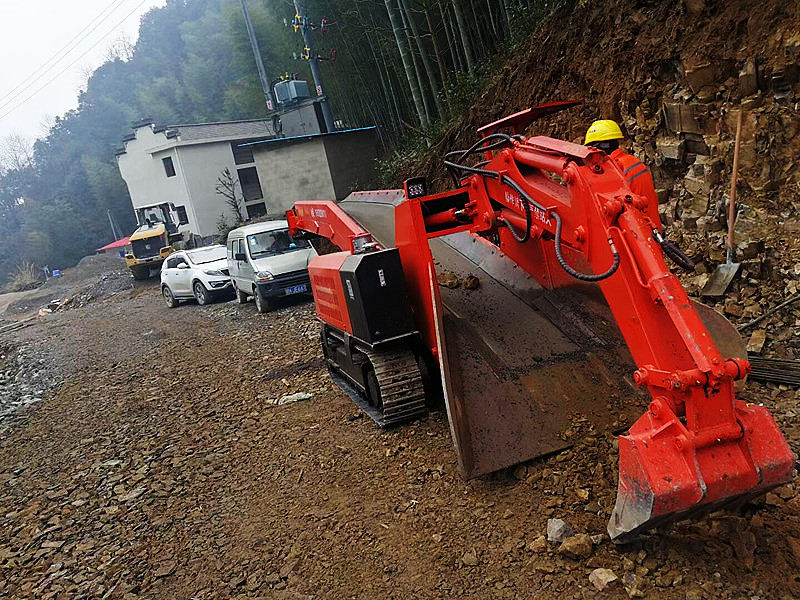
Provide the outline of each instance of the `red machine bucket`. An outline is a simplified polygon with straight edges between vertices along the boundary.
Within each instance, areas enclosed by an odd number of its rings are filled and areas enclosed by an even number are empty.
[[[686,519],[699,517],[722,508],[739,505],[768,490],[791,480],[794,458],[792,453],[771,415],[765,408],[736,401],[735,415],[743,435],[731,440],[712,439],[700,444],[676,416],[661,420],[657,403],[633,425],[628,435],[619,437],[619,484],[615,507],[608,526],[609,535],[617,544],[633,541],[639,533]]]

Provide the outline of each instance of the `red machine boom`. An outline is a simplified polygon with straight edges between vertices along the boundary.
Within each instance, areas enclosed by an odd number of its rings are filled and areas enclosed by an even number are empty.
[[[646,199],[632,193],[615,162],[599,150],[545,137],[527,138],[489,133],[480,143],[446,162],[459,186],[452,191],[428,196],[422,180],[409,180],[405,186],[406,201],[395,207],[394,232],[409,297],[422,344],[440,363],[445,359],[440,300],[433,260],[428,245],[430,239],[466,231],[492,243],[547,290],[576,285],[576,280],[599,285],[638,368],[632,375],[635,382],[652,396],[647,412],[619,440],[619,484],[617,501],[608,529],[613,540],[625,541],[644,529],[739,502],[789,481],[795,459],[768,410],[735,399],[734,381],[746,377],[750,367],[745,357],[723,357],[678,279],[668,270],[660,241],[657,207],[648,206]],[[300,202],[288,214],[291,229],[318,232],[329,226],[329,238],[351,253],[354,241],[370,236],[332,202]],[[462,163],[470,154],[485,153],[486,161],[475,168]],[[448,396],[447,367],[443,365],[445,394],[452,425],[455,407]],[[529,124],[519,112],[505,125]],[[501,122],[487,126],[487,133],[505,124]]]

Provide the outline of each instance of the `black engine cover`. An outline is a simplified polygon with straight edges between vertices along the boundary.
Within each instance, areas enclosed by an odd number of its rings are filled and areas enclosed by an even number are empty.
[[[412,332],[416,329],[408,298],[406,285],[399,253],[396,248],[394,248],[349,256],[340,267],[340,274],[351,325],[353,336],[366,342],[372,344]]]

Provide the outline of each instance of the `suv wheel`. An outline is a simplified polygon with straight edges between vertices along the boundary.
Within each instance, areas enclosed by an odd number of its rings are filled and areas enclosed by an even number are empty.
[[[271,308],[271,305],[269,300],[262,297],[257,290],[254,292],[254,296],[256,307],[258,312],[262,314],[269,312]]]
[[[170,288],[166,284],[162,288],[162,294],[166,303],[169,308],[174,308],[178,306],[179,302],[174,296]]]
[[[207,291],[201,282],[197,280],[194,284],[193,288],[194,296],[199,306],[208,304],[210,299]]]

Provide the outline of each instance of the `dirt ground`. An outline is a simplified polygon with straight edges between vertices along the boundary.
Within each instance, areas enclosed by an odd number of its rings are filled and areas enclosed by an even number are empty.
[[[614,439],[608,432],[589,432],[580,447],[466,484],[458,473],[446,418],[442,413],[394,431],[379,431],[330,380],[323,366],[312,304],[304,299],[260,316],[252,304],[185,305],[169,311],[152,285],[123,291],[74,309],[42,316],[31,326],[1,335],[3,348],[24,347],[56,384],[52,393],[2,424],[0,447],[0,598],[248,599],[265,598],[552,598],[785,599],[800,597],[800,497],[790,485],[737,513],[684,524],[626,547],[615,547],[606,536],[598,537],[585,558],[572,559],[543,540],[548,518],[562,518],[577,533],[602,536],[614,501],[616,474]],[[798,391],[750,384],[745,399],[766,402],[798,451]],[[590,583],[589,574],[598,567],[611,569],[619,580],[601,593]],[[279,406],[274,401],[292,392],[312,393],[312,399]]]

